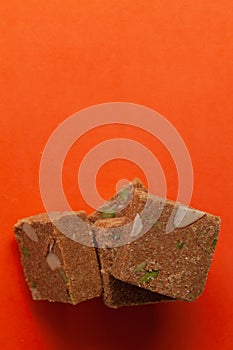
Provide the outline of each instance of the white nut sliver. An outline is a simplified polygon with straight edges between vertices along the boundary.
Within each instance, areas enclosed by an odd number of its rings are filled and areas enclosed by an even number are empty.
[[[24,232],[25,232],[28,237],[33,241],[37,243],[38,241],[38,237],[35,230],[29,223],[25,222],[22,227]]]
[[[134,237],[138,236],[141,232],[142,231],[142,227],[143,227],[141,218],[139,214],[137,214],[134,220],[133,226],[130,234],[130,237]]]
[[[176,212],[174,219],[174,226],[180,228],[186,227],[187,226],[193,223],[198,220],[205,215],[205,212],[204,212],[197,210],[191,209],[185,206],[179,206]]]
[[[46,261],[51,269],[54,270],[60,266],[61,264],[61,263],[58,257],[55,253],[51,252],[49,252],[46,258]]]
[[[38,288],[30,288],[32,296],[32,299],[35,300],[40,300],[41,298],[40,292],[36,289]]]

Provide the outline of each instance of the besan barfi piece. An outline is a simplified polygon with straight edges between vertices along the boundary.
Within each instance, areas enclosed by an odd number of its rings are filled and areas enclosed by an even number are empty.
[[[14,230],[21,254],[21,259],[26,279],[34,300],[45,300],[76,304],[82,301],[102,295],[102,285],[95,248],[91,247],[92,242],[92,238],[88,233],[86,222],[86,216],[85,212],[76,212],[75,214],[67,213],[52,213],[53,220],[46,214],[35,215],[21,220],[14,226]],[[87,243],[82,245],[76,241],[74,235],[78,234],[80,231],[85,238],[82,243]],[[58,230],[59,225],[66,228],[67,236]],[[77,217],[81,219],[77,225]]]
[[[220,226],[220,218],[185,206],[171,201],[162,199],[139,190],[136,190],[132,201],[128,207],[126,216],[131,219],[136,218],[139,223],[138,238],[135,236],[135,241],[118,248],[112,265],[111,272],[112,276],[123,281],[154,292],[180,300],[188,301],[192,301],[201,295],[204,289],[218,237]],[[152,204],[152,208],[156,208],[157,211],[148,209],[142,212],[148,202]],[[153,217],[157,215],[159,211],[160,217],[153,223]],[[147,226],[144,234],[140,235],[145,226]]]
[[[117,235],[124,235],[124,229],[126,221],[125,217],[116,218],[98,219],[93,226],[95,226],[94,233],[96,239],[101,246],[106,246],[106,248],[100,248],[98,249],[98,253],[101,267],[101,271],[103,287],[103,295],[104,303],[108,306],[114,308],[125,306],[145,304],[171,300],[171,298],[150,291],[121,281],[110,275],[111,267],[118,249],[118,247],[112,248],[107,248],[107,247],[112,245],[111,239],[111,235],[105,233],[105,229],[110,230],[117,227],[120,229],[117,233],[112,232],[112,239],[118,240],[120,237]]]

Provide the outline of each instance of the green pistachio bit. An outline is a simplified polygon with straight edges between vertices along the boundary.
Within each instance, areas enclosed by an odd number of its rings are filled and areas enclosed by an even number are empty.
[[[202,234],[200,235],[205,235],[206,233],[205,229],[204,231],[203,229],[200,233]]]
[[[177,247],[178,249],[182,249],[184,245],[184,244],[180,239],[177,243]]]
[[[119,240],[120,238],[120,234],[118,233],[114,233],[113,232],[112,237],[114,240]]]
[[[142,264],[137,265],[136,269],[135,267],[135,272],[139,272],[143,270],[144,270],[147,265],[147,264],[146,260],[145,262],[140,263]]]
[[[65,284],[66,283],[68,282],[68,278],[66,274],[63,270],[59,270],[61,277]]]
[[[72,303],[74,303],[74,299],[72,294],[69,290],[65,291],[67,292],[67,295],[69,299],[71,302]]]
[[[161,231],[162,227],[160,220],[157,221],[157,227],[159,231],[160,229]]]
[[[25,257],[29,258],[30,257],[30,253],[27,247],[25,246],[23,246],[22,249],[22,253],[24,256]]]
[[[36,288],[36,283],[35,282],[31,282],[30,287],[32,288]]]
[[[128,191],[125,189],[121,189],[123,190],[120,190],[118,194],[119,196],[121,201],[125,202],[127,200],[128,196]]]
[[[151,281],[158,276],[159,272],[160,271],[155,270],[151,270],[153,271],[149,271],[144,274],[140,280],[140,282],[145,283],[149,282],[150,281]]]
[[[101,214],[101,218],[105,219],[108,218],[114,218],[115,217],[115,213],[113,212],[102,212]]]
[[[215,238],[212,243],[213,250],[214,248],[215,250],[216,246],[218,240],[219,239]]]
[[[103,219],[110,218],[114,218],[115,216],[115,212],[111,209],[112,210],[107,210],[107,209],[101,212],[101,218]]]

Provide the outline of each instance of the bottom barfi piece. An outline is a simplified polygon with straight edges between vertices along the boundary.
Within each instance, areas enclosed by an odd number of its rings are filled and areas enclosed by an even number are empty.
[[[77,212],[76,214],[66,213],[53,213],[53,220],[46,214],[37,215],[21,220],[14,226],[14,230],[21,254],[21,259],[26,279],[32,294],[33,299],[38,300],[45,300],[76,304],[85,300],[100,296],[102,292],[102,285],[96,253],[93,246],[92,238],[86,231],[87,229],[85,212]],[[80,231],[85,238],[87,244],[81,244],[75,241],[73,236]],[[59,225],[66,228],[68,236],[58,230]],[[81,219],[79,224],[77,225],[74,215]]]
[[[96,240],[102,247],[105,245],[106,248],[96,248],[99,256],[103,288],[103,299],[105,304],[110,307],[115,308],[123,306],[127,306],[145,304],[154,303],[162,301],[171,301],[173,299],[130,284],[121,281],[110,275],[111,268],[116,254],[120,247],[111,247],[111,239],[118,239],[125,233],[124,230],[126,220],[126,217],[99,219],[94,224],[95,228],[93,232]],[[112,236],[108,231],[117,227],[118,229],[117,235],[113,232]]]

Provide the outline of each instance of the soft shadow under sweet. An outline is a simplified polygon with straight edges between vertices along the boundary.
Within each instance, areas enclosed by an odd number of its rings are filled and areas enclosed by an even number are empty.
[[[154,317],[154,311],[153,306],[148,305],[135,307],[124,307],[116,310],[107,308],[103,303],[100,297],[92,300],[81,303],[75,306],[60,303],[38,302],[29,301],[37,322],[48,342],[56,348],[79,349],[87,348],[94,349],[101,349],[106,348],[116,350],[123,348],[131,349],[140,348],[150,348],[149,344],[151,339],[149,335],[153,333],[157,326],[157,322]]]

